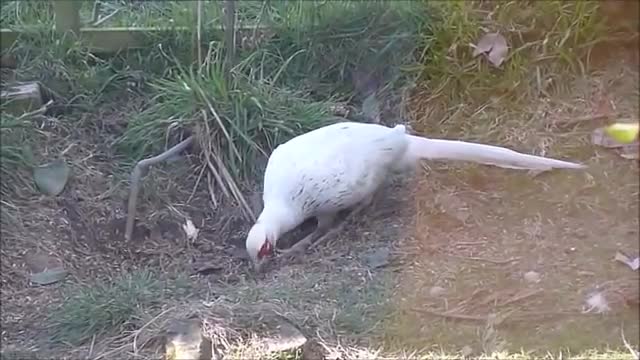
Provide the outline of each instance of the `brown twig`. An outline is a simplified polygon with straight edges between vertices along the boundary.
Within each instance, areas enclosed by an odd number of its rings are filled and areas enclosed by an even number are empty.
[[[520,257],[514,257],[509,259],[503,260],[496,260],[484,258],[476,257],[471,257],[458,255],[450,254],[445,252],[444,254],[451,257],[469,260],[486,262],[498,265],[504,265],[516,261],[520,259]]]
[[[482,315],[467,315],[458,313],[450,312],[439,312],[426,309],[411,309],[414,311],[420,313],[432,315],[445,318],[449,318],[459,320],[483,321],[485,322],[488,320],[488,316]]]
[[[104,23],[108,20],[110,19],[120,12],[120,9],[117,9],[108,15],[95,21],[92,26],[97,27]]]
[[[177,154],[187,148],[193,141],[193,136],[191,136],[159,155],[139,161],[133,169],[130,180],[130,192],[128,204],[127,219],[125,231],[125,240],[131,240],[134,226],[136,211],[136,206],[139,189],[140,180],[144,171],[150,166],[165,161],[172,156]]]
[[[539,294],[542,293],[542,289],[533,289],[531,290],[526,290],[515,295],[509,299],[500,304],[501,306],[505,306],[525,299]]]
[[[625,337],[623,327],[621,327],[621,335],[623,342],[623,343],[628,351],[629,351],[636,360],[640,360],[640,352],[637,351],[633,349],[633,348],[628,342]]]

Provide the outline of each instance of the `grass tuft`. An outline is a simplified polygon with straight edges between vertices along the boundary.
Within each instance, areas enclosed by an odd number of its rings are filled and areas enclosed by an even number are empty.
[[[26,181],[25,171],[33,166],[31,151],[31,133],[35,131],[29,119],[22,116],[15,116],[9,113],[3,112],[0,122],[0,174],[3,180],[0,185],[0,193],[3,199],[8,199],[19,193],[25,189],[29,190],[31,187],[31,181]]]
[[[95,336],[101,336],[110,334],[139,326],[137,317],[142,308],[147,309],[160,305],[170,297],[182,294],[188,285],[182,281],[177,281],[169,286],[152,275],[152,273],[145,271],[126,274],[122,277],[112,282],[102,282],[78,289],[76,293],[67,298],[61,307],[54,310],[50,316],[51,328],[51,339],[55,342],[63,342],[78,345],[90,340]]]
[[[117,143],[121,151],[135,160],[152,153],[157,153],[167,146],[167,139],[187,133],[197,135],[202,151],[204,162],[215,175],[218,183],[225,193],[240,197],[239,183],[257,176],[261,169],[255,164],[265,159],[275,146],[301,133],[309,131],[332,121],[329,101],[320,102],[312,101],[304,93],[272,85],[277,74],[265,74],[252,77],[245,75],[241,64],[228,73],[224,69],[221,48],[213,48],[209,53],[209,60],[202,66],[182,66],[177,61],[170,77],[152,82],[153,104],[131,121],[123,137]]]

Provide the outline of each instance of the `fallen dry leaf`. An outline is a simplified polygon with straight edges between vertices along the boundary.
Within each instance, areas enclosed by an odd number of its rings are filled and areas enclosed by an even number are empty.
[[[481,54],[484,54],[487,58],[495,67],[499,67],[503,63],[507,56],[509,47],[505,38],[500,33],[488,33],[483,36],[480,39],[474,47],[473,57],[476,57]]]
[[[446,292],[446,289],[443,288],[438,286],[434,286],[429,289],[429,295],[432,297],[439,297],[443,296]]]
[[[202,263],[198,264],[194,264],[193,268],[194,268],[193,274],[209,275],[222,270],[224,269],[224,267],[216,263]]]
[[[70,169],[64,160],[58,159],[49,163],[33,168],[33,174],[34,180],[39,190],[46,195],[55,196],[59,195],[63,190],[69,178],[70,173]]]
[[[523,276],[525,280],[526,281],[530,283],[539,283],[541,279],[541,278],[540,274],[534,271],[530,271],[526,273]]]
[[[187,219],[185,224],[182,225],[183,230],[187,236],[188,240],[193,241],[197,238],[199,231],[190,219]]]
[[[640,257],[636,257],[633,259],[630,258],[624,254],[620,252],[617,252],[615,256],[615,260],[625,264],[630,267],[633,271],[637,271],[640,267]]]
[[[606,299],[602,293],[598,292],[589,296],[586,301],[586,309],[583,310],[583,313],[589,313],[593,312],[598,313],[604,313],[610,311],[611,309]]]
[[[30,280],[33,283],[39,285],[49,285],[60,281],[64,279],[68,275],[68,271],[63,268],[59,267],[59,268],[50,269],[31,275]]]

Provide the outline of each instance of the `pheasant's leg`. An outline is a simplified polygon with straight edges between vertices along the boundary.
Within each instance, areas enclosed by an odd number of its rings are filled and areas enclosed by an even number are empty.
[[[309,249],[312,249],[323,243],[333,235],[339,233],[346,225],[351,218],[360,214],[367,208],[371,205],[374,199],[376,193],[370,195],[357,205],[345,218],[342,222],[332,229],[331,229],[321,236],[309,246]]]
[[[294,256],[304,252],[314,241],[316,239],[328,231],[329,231],[334,222],[336,214],[325,214],[317,216],[317,221],[318,223],[316,229],[310,234],[286,250],[282,250],[279,252],[283,255],[292,255]]]

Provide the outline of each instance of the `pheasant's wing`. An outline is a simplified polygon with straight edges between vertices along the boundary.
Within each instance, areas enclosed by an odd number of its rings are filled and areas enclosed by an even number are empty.
[[[403,127],[390,128],[374,124],[352,123],[338,123],[309,132],[293,139],[275,149],[270,158],[265,172],[264,189],[264,202],[279,201],[288,203],[308,216],[324,211],[333,212],[355,204],[374,191],[384,178],[390,165],[404,154],[408,145],[408,141]]]

